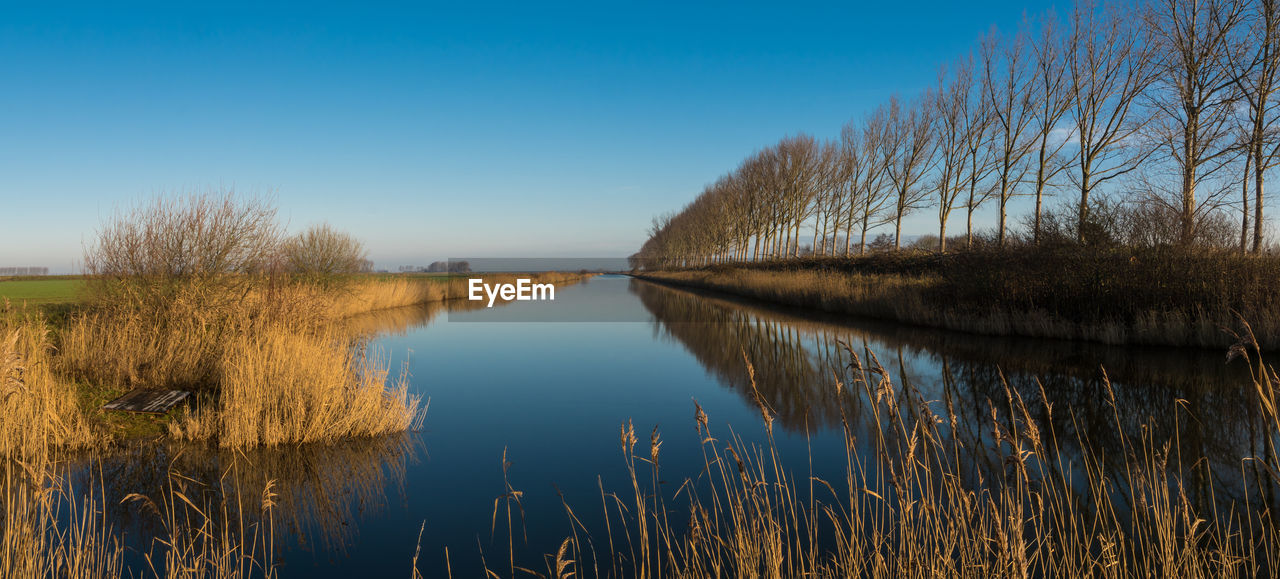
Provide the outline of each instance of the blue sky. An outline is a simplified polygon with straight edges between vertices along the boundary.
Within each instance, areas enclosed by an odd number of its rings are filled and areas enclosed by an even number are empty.
[[[896,92],[912,95],[935,80],[938,66],[965,53],[990,26],[1012,31],[1024,14],[1052,6],[1050,2],[726,3],[697,5],[618,2],[344,6],[315,3],[269,6],[227,2],[204,8],[174,3],[120,6],[28,3],[0,7],[0,213],[0,266],[40,265],[73,272],[95,228],[111,211],[161,193],[228,188],[272,196],[292,230],[325,220],[362,238],[379,267],[420,264],[453,256],[620,256],[638,249],[652,215],[680,207],[752,151],[801,130],[825,139]],[[911,233],[928,233],[937,219],[925,212],[908,225]]]

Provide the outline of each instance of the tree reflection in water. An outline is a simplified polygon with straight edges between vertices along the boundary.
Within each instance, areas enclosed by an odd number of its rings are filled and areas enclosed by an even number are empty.
[[[1024,399],[1041,429],[1051,429],[1068,461],[1087,449],[1106,458],[1110,469],[1123,469],[1127,456],[1120,449],[1117,427],[1136,440],[1145,432],[1153,441],[1173,440],[1187,466],[1203,457],[1212,467],[1188,473],[1196,488],[1188,489],[1191,500],[1204,504],[1217,492],[1217,499],[1241,500],[1241,470],[1276,504],[1274,480],[1253,461],[1241,462],[1242,458],[1266,455],[1266,430],[1246,365],[1225,363],[1224,353],[1166,348],[1125,348],[1086,343],[972,335],[771,306],[751,300],[633,280],[629,287],[656,320],[655,332],[684,346],[717,380],[752,403],[751,386],[742,354],[754,364],[756,385],[784,428],[793,432],[840,429],[841,415],[846,416],[856,436],[868,441],[880,427],[868,414],[866,393],[836,394],[835,381],[853,361],[850,352],[865,361],[874,354],[900,387],[917,390],[940,416],[953,411],[956,427],[944,426],[973,456],[974,474],[999,472],[999,453],[990,450],[992,409],[1008,418],[1010,396]],[[1214,472],[1214,485],[1207,484],[1205,472]],[[1114,395],[1114,408],[1106,402]]]

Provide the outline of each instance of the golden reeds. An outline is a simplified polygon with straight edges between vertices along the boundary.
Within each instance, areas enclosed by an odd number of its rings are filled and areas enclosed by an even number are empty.
[[[221,446],[236,447],[334,440],[354,436],[372,436],[416,428],[422,419],[419,397],[409,395],[407,375],[402,374],[388,385],[387,370],[379,355],[371,353],[338,331],[322,330],[312,334],[269,329],[254,335],[236,337],[227,347],[218,381],[220,387],[211,408],[171,424],[171,433],[181,439],[216,439]]]
[[[94,301],[92,306],[71,317],[57,335],[59,353],[52,361],[62,376],[110,390],[112,397],[134,387],[194,390],[203,403],[199,416],[189,415],[171,426],[171,432],[184,439],[215,440],[223,446],[248,446],[374,435],[409,428],[421,420],[418,399],[408,395],[405,376],[387,385],[388,372],[379,356],[370,356],[360,345],[363,336],[349,319],[365,313],[465,297],[467,278],[404,277],[396,279],[364,277],[328,284],[313,284],[263,275],[245,283],[228,285],[244,289],[235,299],[202,291],[199,286],[171,287],[160,304]],[[585,277],[577,274],[476,274],[492,284],[527,276],[541,283],[575,282]],[[124,293],[100,289],[100,295],[118,297]]]
[[[100,501],[101,493],[92,488],[82,490],[73,488],[67,477],[61,475],[46,455],[17,461],[8,451],[0,453],[0,541],[0,577],[26,578],[92,579],[121,576],[123,550],[112,534]]]
[[[75,385],[54,372],[52,366],[53,350],[48,338],[50,331],[45,321],[37,314],[8,310],[6,305],[0,308],[0,454],[26,459],[45,455],[49,446],[76,447],[90,446],[100,439],[91,432],[78,401]]]
[[[134,503],[161,520],[163,536],[153,538],[152,549],[144,554],[144,560],[152,576],[170,579],[245,579],[252,578],[273,579],[277,576],[274,557],[274,514],[277,496],[274,481],[268,481],[256,496],[245,497],[241,485],[229,485],[223,480],[218,481],[221,500],[215,502],[207,498],[202,484],[171,469],[168,474],[168,482],[158,504],[150,497],[136,493],[125,496],[124,501]]]
[[[1156,309],[1137,312],[1132,318],[1072,319],[1053,310],[1005,305],[978,309],[963,307],[943,293],[941,278],[934,274],[862,273],[828,270],[715,269],[647,272],[637,277],[674,285],[713,290],[785,305],[990,335],[1007,335],[1092,341],[1115,345],[1166,345],[1226,348],[1232,340],[1222,328],[1234,326],[1237,314],[1229,308]],[[1252,310],[1248,314],[1262,343],[1280,345],[1280,314],[1271,310]]]
[[[1119,446],[1100,450],[1086,443],[1090,433],[1077,433],[1081,455],[1064,455],[1059,433],[1041,426],[1033,415],[1054,416],[1046,400],[1030,401],[1006,384],[1004,400],[988,400],[989,432],[957,432],[950,405],[927,399],[909,382],[897,383],[869,350],[859,354],[845,344],[843,367],[835,369],[832,396],[859,397],[871,430],[869,440],[860,441],[851,424],[859,418],[842,414],[845,446],[844,482],[828,481],[813,475],[799,481],[779,457],[771,435],[763,445],[746,443],[737,435],[716,439],[702,408],[695,401],[695,415],[704,457],[702,472],[666,492],[658,480],[658,434],[652,434],[650,457],[637,456],[635,427],[626,422],[619,433],[632,499],[624,500],[600,487],[610,553],[596,576],[677,577],[1011,577],[1138,576],[1189,577],[1269,575],[1280,571],[1280,527],[1264,504],[1237,503],[1224,513],[1215,497],[1200,497],[1195,487],[1234,473],[1213,473],[1202,457],[1181,457],[1178,440],[1158,440],[1147,427],[1136,433],[1125,432],[1112,394],[1102,402],[1113,417]],[[1258,403],[1271,426],[1261,435],[1271,441],[1280,435],[1275,371],[1254,359]],[[1276,456],[1241,457],[1245,463],[1263,463],[1262,474],[1278,472]],[[1258,355],[1255,340],[1248,335],[1235,354]],[[1191,418],[1182,401],[1170,400],[1182,417]],[[653,477],[645,476],[638,463],[649,463]],[[547,561],[566,559],[563,547]],[[1254,479],[1248,474],[1242,479],[1247,493]]]

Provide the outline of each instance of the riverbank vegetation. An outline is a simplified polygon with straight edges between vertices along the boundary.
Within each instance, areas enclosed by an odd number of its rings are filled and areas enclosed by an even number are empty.
[[[985,35],[972,50],[941,69],[937,84],[911,100],[896,96],[825,141],[804,134],[788,136],[743,160],[680,210],[656,218],[647,241],[632,258],[633,267],[649,271],[696,266],[864,256],[872,253],[976,251],[975,255],[941,260],[988,271],[945,277],[946,296],[919,296],[924,312],[844,305],[840,310],[874,310],[884,317],[982,331],[1099,339],[1110,342],[1213,344],[1203,332],[1230,319],[1221,308],[1238,306],[1219,298],[1246,289],[1230,284],[1276,266],[1265,212],[1265,182],[1280,155],[1280,73],[1280,6],[1269,0],[1156,1],[1080,0],[1064,16],[1050,11],[1028,19],[1017,31]],[[921,267],[884,276],[867,272],[864,261],[820,266],[867,274],[783,300],[789,303],[823,301],[860,303],[862,290],[889,296],[903,284],[936,275],[927,257],[900,260]],[[1006,274],[1024,286],[1001,283],[1002,311],[947,312],[937,304],[971,300],[992,289],[987,281]],[[733,282],[716,273],[705,275],[723,290],[739,284],[748,295],[791,294],[808,279]],[[914,216],[928,214],[933,232],[910,239],[902,233]],[[1134,274],[1159,273],[1145,288],[1127,279],[1121,265],[1132,258]],[[1280,313],[1270,308],[1248,317],[1262,327]],[[1091,315],[1088,309],[1109,310],[1114,303],[1125,313],[1116,319]],[[1263,265],[1228,257],[1234,253],[1268,260]],[[1260,338],[1271,344],[1272,329],[1259,327]],[[1010,320],[951,319],[991,315]],[[1158,337],[1171,324],[1173,338]],[[1183,266],[1192,280],[1179,280]],[[806,263],[792,269],[811,272]]]
[[[466,279],[434,276],[375,276],[362,273],[368,263],[359,241],[325,224],[286,236],[270,203],[233,194],[211,193],[156,199],[113,215],[101,226],[86,250],[84,287],[79,302],[52,315],[45,308],[7,305],[0,316],[0,338],[7,339],[10,367],[0,429],[0,447],[28,454],[41,445],[72,448],[94,445],[122,437],[168,434],[234,447],[341,439],[348,436],[370,436],[414,428],[426,406],[408,391],[406,378],[387,369],[385,356],[366,347],[363,334],[351,330],[344,320],[372,311],[465,297]],[[195,404],[174,422],[152,417],[104,413],[96,407],[135,388],[186,390],[194,394]],[[542,281],[567,282],[580,276],[553,273],[525,275]],[[486,279],[513,281],[517,274],[485,274]]]
[[[1099,411],[1110,418],[1109,432],[1053,428],[1054,423],[1074,424],[1078,409],[1054,407],[1043,393],[1027,397],[1004,381],[1001,397],[984,401],[951,396],[932,401],[909,381],[895,382],[874,352],[844,344],[840,368],[830,368],[830,396],[839,399],[845,456],[843,480],[828,480],[779,456],[772,426],[776,413],[764,397],[754,397],[766,431],[764,444],[745,443],[740,433],[713,433],[711,417],[695,402],[693,408],[704,460],[700,474],[662,470],[663,438],[658,428],[647,436],[628,421],[621,426],[619,441],[629,480],[602,483],[597,506],[565,505],[571,528],[558,552],[544,555],[547,576],[722,577],[923,577],[1160,576],[1165,577],[1268,576],[1280,569],[1280,531],[1274,518],[1276,457],[1272,445],[1280,434],[1274,371],[1262,362],[1248,333],[1232,352],[1254,370],[1253,399],[1259,425],[1257,455],[1235,457],[1239,468],[1217,473],[1206,457],[1184,454],[1176,432],[1164,439],[1145,427],[1135,433],[1123,423],[1114,393],[1105,381]],[[485,566],[500,576],[523,569],[504,552]],[[1177,400],[1166,401],[1179,420],[1196,421],[1196,410]],[[1237,480],[1244,497],[1219,497],[1217,483]],[[588,508],[602,508],[605,523],[595,529],[583,524]],[[1098,436],[1116,439],[1117,447],[1101,448],[1090,440]],[[740,360],[755,391],[755,373],[750,360]],[[987,417],[984,425],[970,425],[961,414]],[[507,482],[508,496],[519,496],[519,483]],[[510,530],[509,540],[519,540],[518,531]]]
[[[990,248],[941,254],[930,252],[889,252],[850,257],[807,258],[646,271],[637,275],[660,282],[714,290],[787,305],[984,334],[1087,340],[1111,344],[1193,346],[1224,349],[1236,342],[1229,330],[1237,330],[1239,318],[1249,319],[1264,350],[1280,347],[1280,290],[1273,281],[1280,278],[1280,258],[1269,256],[1243,256],[1230,252],[1186,253],[1173,250],[1126,248],[1091,249],[1047,245],[1015,249]]]
[[[285,236],[270,204],[226,192],[156,199],[112,216],[93,237],[85,256],[86,275],[67,293],[67,280],[55,280],[56,300],[0,301],[0,577],[120,577],[126,554],[104,504],[102,472],[76,478],[70,475],[69,460],[95,462],[120,438],[163,437],[227,450],[233,457],[223,479],[243,468],[238,458],[258,447],[380,437],[420,427],[427,405],[409,391],[407,375],[388,369],[386,356],[370,348],[357,318],[365,313],[461,298],[467,293],[467,279],[445,276],[376,276],[363,273],[368,264],[359,241],[326,225]],[[161,494],[129,496],[136,508],[159,517],[160,529],[137,571],[156,577],[275,577],[273,512],[281,496],[276,479],[289,473],[266,474],[253,484],[223,483],[213,490],[178,471],[173,463]],[[173,418],[103,412],[99,405],[134,388],[188,390],[196,401]],[[546,283],[571,283],[584,277],[576,274],[512,274],[475,274],[495,283],[526,277]]]

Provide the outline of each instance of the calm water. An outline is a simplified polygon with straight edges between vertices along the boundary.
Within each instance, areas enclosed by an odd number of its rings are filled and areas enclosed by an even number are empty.
[[[506,455],[510,487],[522,492],[523,524],[517,509],[513,516],[518,564],[542,571],[544,553],[552,553],[572,530],[562,499],[594,534],[595,548],[606,556],[600,489],[625,495],[630,486],[619,444],[619,424],[632,420],[647,454],[646,437],[655,426],[663,439],[661,465],[668,496],[703,465],[694,418],[694,399],[709,413],[713,432],[723,438],[733,433],[750,442],[767,440],[760,414],[751,402],[743,352],[754,363],[759,390],[779,417],[774,436],[786,462],[804,480],[811,458],[815,475],[838,481],[844,477],[841,407],[862,440],[872,427],[856,398],[835,396],[831,369],[850,362],[841,341],[863,358],[872,351],[899,384],[907,381],[940,406],[951,403],[960,419],[954,435],[981,439],[989,429],[990,404],[1006,400],[1001,376],[1032,405],[1036,420],[1050,421],[1039,391],[1042,383],[1060,439],[1081,432],[1104,449],[1117,416],[1107,404],[1100,368],[1105,367],[1113,383],[1120,422],[1130,433],[1149,423],[1158,441],[1179,432],[1183,452],[1213,458],[1225,473],[1239,472],[1239,457],[1260,454],[1251,442],[1259,421],[1248,405],[1248,370],[1217,352],[1116,348],[1061,342],[990,338],[806,313],[605,275],[560,291],[544,312],[606,311],[631,322],[520,322],[491,310],[441,312],[438,308],[385,312],[356,322],[377,335],[373,342],[389,356],[393,370],[407,363],[415,392],[431,400],[423,432],[383,439],[255,452],[240,456],[172,445],[136,447],[99,464],[116,524],[140,552],[159,521],[133,504],[119,505],[124,492],[160,493],[170,466],[214,491],[231,479],[253,496],[269,478],[277,481],[276,553],[282,577],[408,576],[421,529],[419,569],[427,576],[444,574],[446,547],[455,577],[478,576],[482,555],[493,569],[506,569],[508,533],[503,510],[491,535],[495,500],[505,493],[502,459]],[[1182,399],[1195,416],[1173,410]],[[1218,491],[1229,497],[1234,487],[1224,482]]]

